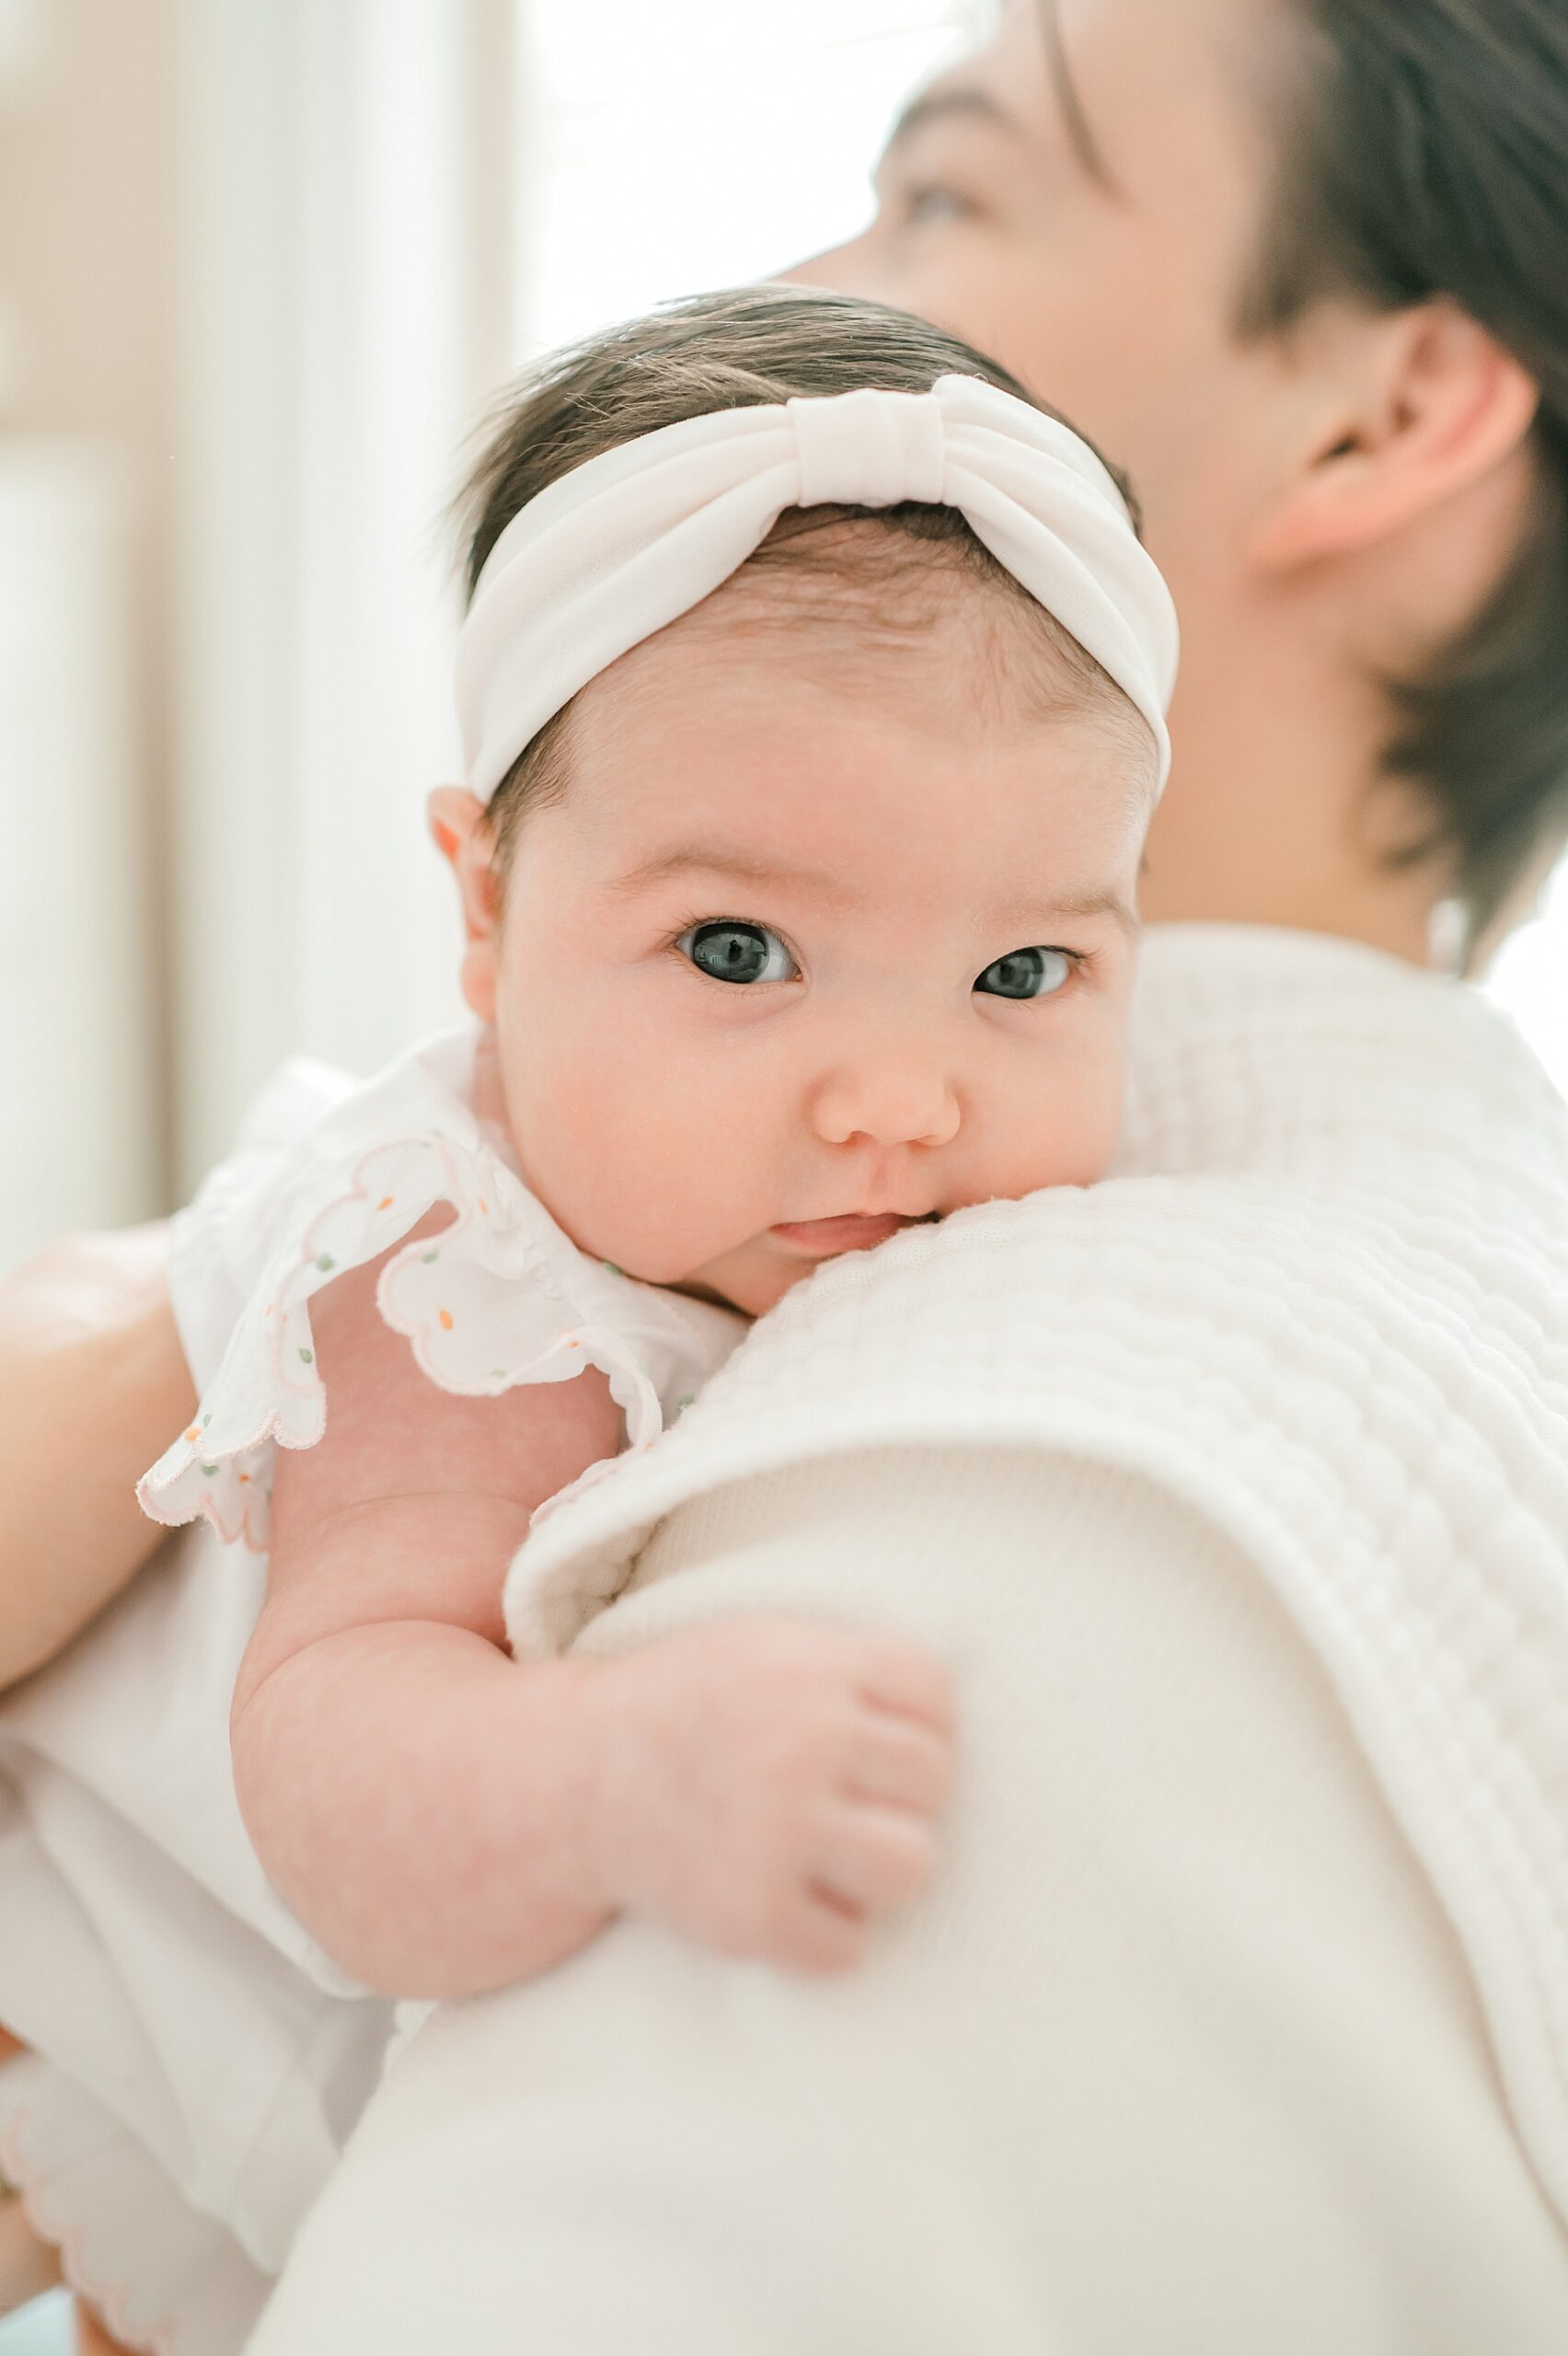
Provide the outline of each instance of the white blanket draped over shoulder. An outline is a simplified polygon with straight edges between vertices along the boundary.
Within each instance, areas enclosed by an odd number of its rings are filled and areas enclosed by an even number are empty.
[[[1259,930],[1192,927],[1150,936],[1135,1044],[1135,1085],[1120,1172],[1101,1186],[975,1210],[826,1270],[760,1324],[675,1430],[539,1525],[513,1568],[508,1619],[518,1650],[616,1649],[715,1611],[789,1608],[787,1575],[748,1584],[744,1555],[698,1575],[649,1534],[696,1500],[746,1495],[869,1450],[1036,1450],[1122,1477],[1216,1534],[1315,1659],[1366,1775],[1447,1922],[1493,2059],[1482,2074],[1541,2214],[1568,2216],[1568,1113],[1506,1020],[1477,994],[1349,944]],[[903,2168],[896,2131],[868,2142],[852,2090],[938,2077],[989,1938],[1051,1940],[1053,1869],[1021,1830],[989,1861],[952,1857],[963,1900],[945,1930],[943,2004],[920,1980],[945,1890],[882,1939],[859,1995],[801,1993],[624,1928],[552,1981],[432,2022],[385,2084],[283,2281],[256,2356],[410,2350],[437,2298],[453,2297],[454,2344],[485,2352],[543,2323],[552,2235],[588,2282],[670,2287],[676,2189],[661,2227],[651,2185],[726,2181],[787,2147],[775,2186],[836,2184],[858,2151]],[[945,2130],[948,2187],[975,2185],[1031,2051],[1075,2030],[1023,2001],[990,2024],[963,2023],[969,2074]],[[735,2288],[780,2281],[778,2208],[741,2202],[737,2236],[673,2296],[691,2350],[794,2348]],[[1000,1655],[1048,1693],[1055,1637],[1010,1579],[970,1553],[952,1562],[973,1657]],[[984,2224],[951,2220],[963,2345],[1043,2349],[1050,2287],[1004,2316]],[[674,2128],[606,2082],[602,2043],[624,2006],[699,2073]],[[747,2123],[700,2074],[709,2033],[745,2051],[746,2023],[768,2051],[777,2115]],[[853,2010],[855,2073],[839,2087],[807,2081],[827,2048],[804,2027],[839,2002]],[[506,2235],[507,2314],[462,2302],[469,2261],[485,2236]],[[905,2168],[897,2195],[909,2242],[894,2272],[916,2281],[937,2192]],[[445,2185],[467,2257],[421,2238],[421,2201]],[[622,2344],[548,2311],[558,2356]],[[1151,2218],[1101,2219],[1131,2265]],[[894,1565],[883,1595],[853,1600],[910,1624]],[[821,1610],[824,1582],[801,1566],[793,1600]],[[920,2348],[960,2345],[934,2305]],[[1413,2346],[1393,2313],[1367,2346]],[[1160,1854],[1160,1794],[1148,1794],[1151,1855]],[[1282,2317],[1275,2347],[1318,2346]],[[1031,2219],[1008,2219],[1011,2247],[1031,2247]],[[363,2265],[372,2230],[382,2235],[373,2284]],[[734,2142],[698,2158],[705,2131]],[[549,2205],[556,2171],[577,2191]]]

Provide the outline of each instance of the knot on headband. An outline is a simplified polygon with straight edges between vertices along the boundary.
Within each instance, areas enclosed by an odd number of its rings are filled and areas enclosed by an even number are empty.
[[[800,480],[797,504],[802,508],[824,504],[850,504],[879,508],[910,502],[942,504],[946,468],[946,436],[942,407],[933,394],[918,395],[867,387],[824,398],[792,398],[784,406],[794,433]]]
[[[487,802],[537,732],[603,669],[707,598],[747,560],[789,506],[941,504],[958,509],[987,549],[1101,666],[1147,721],[1157,745],[1161,787],[1170,762],[1165,715],[1175,681],[1178,629],[1168,587],[1140,543],[1113,478],[1070,428],[983,380],[953,375],[922,396],[869,387],[829,398],[732,409],[687,419],[603,454],[559,479],[510,521],[489,555],[459,639],[455,687],[469,786]]]

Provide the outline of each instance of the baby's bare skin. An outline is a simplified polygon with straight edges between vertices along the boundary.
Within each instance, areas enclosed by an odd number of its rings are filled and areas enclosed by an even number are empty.
[[[401,1996],[461,1997],[540,1973],[584,1945],[622,1911],[636,1911],[720,1950],[823,1971],[855,1962],[870,1916],[909,1897],[929,1871],[933,1820],[948,1788],[951,1715],[946,1671],[919,1651],[882,1636],[777,1622],[733,1622],[674,1638],[618,1661],[520,1664],[506,1656],[500,1605],[506,1567],[539,1503],[618,1444],[619,1416],[598,1373],[477,1402],[435,1391],[375,1309],[375,1265],[344,1277],[320,1298],[316,1341],[332,1406],[326,1438],[312,1449],[278,1457],[270,1595],[237,1683],[233,1728],[237,1790],[259,1855],[300,1917],[340,1963],[373,1986]]]
[[[543,1972],[631,1908],[724,1952],[824,1970],[856,1962],[869,1916],[908,1897],[926,1877],[950,1760],[947,1674],[933,1660],[882,1636],[748,1620],[696,1632],[619,1661],[515,1662],[504,1653],[501,1586],[536,1506],[619,1444],[619,1415],[600,1373],[473,1401],[436,1391],[375,1309],[375,1266],[321,1295],[316,1342],[333,1407],[323,1443],[277,1460],[269,1596],[237,1683],[232,1729],[237,1791],[259,1855],[300,1917],[340,1963],[387,1993],[452,1999]]]

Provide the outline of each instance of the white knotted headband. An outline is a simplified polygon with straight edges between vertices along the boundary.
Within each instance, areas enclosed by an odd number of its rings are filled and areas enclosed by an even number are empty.
[[[1161,789],[1170,764],[1165,717],[1175,681],[1178,639],[1173,606],[1162,576],[1138,541],[1124,502],[1107,469],[1072,430],[981,379],[950,375],[922,396],[876,388],[698,415],[624,445],[573,469],[530,502],[502,532],[486,562],[457,645],[456,694],[469,787],[486,803],[538,730],[606,666],[719,589],[762,543],[786,508],[840,503],[879,508],[913,501],[959,509],[983,544],[1100,664],[1147,721],[1158,745]]]

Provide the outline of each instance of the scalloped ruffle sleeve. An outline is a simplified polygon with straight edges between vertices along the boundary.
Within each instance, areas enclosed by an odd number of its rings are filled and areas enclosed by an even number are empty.
[[[329,1108],[284,1164],[267,1160],[247,1194],[205,1207],[252,1241],[249,1292],[194,1418],[142,1481],[137,1495],[150,1517],[174,1526],[204,1517],[225,1542],[266,1551],[275,1449],[312,1447],[325,1432],[329,1400],[318,1369],[311,1313],[314,1299],[344,1273],[385,1257],[375,1297],[386,1323],[407,1338],[421,1369],[437,1388],[463,1396],[493,1396],[520,1385],[570,1380],[589,1366],[602,1370],[624,1418],[628,1449],[644,1451],[732,1347],[744,1327],[739,1316],[640,1284],[578,1250],[525,1184],[503,1139],[478,1121],[465,1098],[473,1039],[461,1035],[421,1049]],[[439,1232],[421,1231],[430,1213],[446,1206],[453,1218]]]

